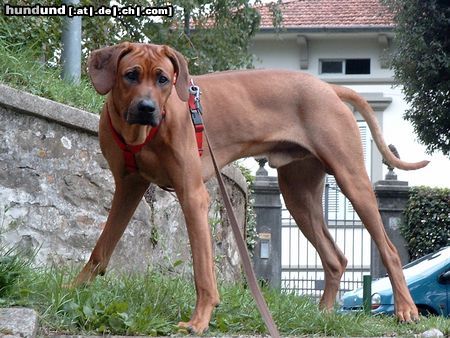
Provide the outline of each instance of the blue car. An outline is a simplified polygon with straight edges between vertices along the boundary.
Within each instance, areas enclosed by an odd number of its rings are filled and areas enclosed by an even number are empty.
[[[434,253],[427,255],[404,266],[403,270],[409,290],[420,314],[427,315],[437,315],[450,316],[450,246],[447,246]],[[392,288],[388,276],[372,281],[372,314],[394,314],[394,305]],[[342,296],[341,303],[341,312],[347,312],[362,309],[363,297],[363,289],[359,288],[355,290],[347,292]]]

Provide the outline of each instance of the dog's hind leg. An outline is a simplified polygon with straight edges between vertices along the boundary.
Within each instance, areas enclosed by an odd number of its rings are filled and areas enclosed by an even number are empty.
[[[313,245],[317,251],[321,259],[325,274],[325,288],[319,304],[322,309],[331,310],[334,306],[341,278],[345,270],[347,264],[347,260],[332,238],[326,225],[323,216],[322,196],[324,185],[325,172],[323,166],[316,158],[294,162],[278,169],[278,173],[279,185],[287,207],[299,228],[306,237]]]
[[[350,201],[377,246],[383,263],[387,270],[393,288],[396,316],[402,321],[418,320],[418,312],[410,294],[403,274],[400,257],[395,247],[389,239],[384,228],[373,189],[364,164],[364,158],[358,128],[344,119],[336,121],[336,130],[346,130],[345,137],[328,137],[329,143],[322,142],[318,149],[321,157],[327,164],[334,175],[341,190]],[[338,122],[342,123],[339,129]]]
[[[337,182],[340,187],[342,192],[350,199],[354,208],[367,229],[378,248],[383,262],[387,270],[393,289],[396,315],[400,321],[407,321],[418,320],[418,312],[409,292],[403,273],[400,258],[396,249],[388,237],[384,228],[370,180],[363,168],[356,170],[352,166],[362,163],[362,159],[348,158],[346,160],[343,153],[340,157],[339,168],[334,169]]]
[[[141,176],[134,174],[120,179],[116,179],[116,187],[113,198],[111,209],[108,216],[106,224],[94,248],[88,261],[73,283],[73,286],[91,282],[97,275],[105,272],[111,256],[117,244],[124,232],[140,201],[149,185]]]

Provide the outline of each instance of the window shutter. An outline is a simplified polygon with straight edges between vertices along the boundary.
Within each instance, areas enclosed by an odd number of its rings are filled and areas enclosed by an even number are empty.
[[[345,219],[350,220],[359,220],[350,201],[346,198],[339,188],[333,175],[327,175],[326,182],[328,185],[328,220],[343,220]],[[358,121],[358,125],[360,133],[363,148],[363,152],[365,164],[369,177],[371,176],[371,136],[366,121]],[[325,205],[325,199],[324,202],[324,207]]]

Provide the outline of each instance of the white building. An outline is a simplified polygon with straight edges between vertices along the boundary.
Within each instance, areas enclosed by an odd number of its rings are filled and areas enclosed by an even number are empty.
[[[279,7],[283,17],[282,29],[278,31],[273,27],[273,17],[270,3],[260,7],[261,19],[261,28],[252,42],[251,51],[254,55],[255,68],[281,68],[308,72],[328,82],[350,87],[364,96],[373,107],[383,131],[386,142],[394,144],[398,150],[402,159],[413,162],[425,159],[432,160],[426,168],[411,172],[395,170],[399,180],[408,181],[410,186],[421,185],[450,187],[450,160],[442,155],[429,156],[425,152],[425,147],[418,144],[412,128],[402,117],[408,106],[403,97],[401,87],[395,85],[392,71],[389,67],[389,54],[393,51],[394,25],[393,15],[376,0],[284,0]],[[341,282],[341,290],[351,289],[361,285],[362,275],[370,271],[370,237],[355,214],[351,205],[337,189],[332,177],[328,177],[329,189],[326,217],[332,235],[349,260],[348,269]],[[305,238],[299,232],[284,210],[282,232],[282,288],[294,289],[298,292],[318,296],[323,285],[323,270],[317,255]],[[373,182],[383,179],[387,172],[380,155],[361,116],[355,112],[365,147],[366,167]],[[246,165],[250,164],[257,168],[255,161],[247,160]],[[277,175],[275,169],[269,174]]]
[[[409,161],[431,160],[430,164],[424,169],[412,172],[396,171],[399,180],[406,180],[411,185],[424,185],[450,187],[450,160],[439,153],[431,156],[425,153],[425,147],[417,143],[411,124],[401,118],[408,106],[404,100],[400,86],[395,86],[393,72],[389,67],[389,53],[393,51],[394,24],[393,15],[376,0],[285,0],[279,7],[283,17],[282,29],[278,31],[273,27],[273,17],[270,4],[260,7],[261,19],[261,28],[252,42],[251,51],[254,55],[254,64],[256,68],[280,68],[305,71],[315,75],[328,82],[348,86],[357,91],[367,98],[377,113],[387,143],[396,145],[402,159]],[[387,171],[381,163],[381,157],[376,147],[372,147],[369,134],[366,144],[368,170],[373,182],[382,179]],[[360,124],[364,132],[364,123]],[[362,119],[356,114],[358,121]]]

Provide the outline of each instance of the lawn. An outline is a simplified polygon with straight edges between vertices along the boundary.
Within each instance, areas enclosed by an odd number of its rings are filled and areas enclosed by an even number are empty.
[[[40,334],[47,335],[51,333],[100,335],[104,334],[121,335],[171,335],[188,333],[177,329],[177,322],[189,320],[195,302],[195,292],[191,280],[186,280],[167,272],[149,269],[145,274],[122,273],[115,271],[111,271],[88,286],[80,288],[67,288],[77,269],[50,267],[34,267],[30,260],[11,250],[3,249],[0,261],[0,307],[21,306],[33,308],[39,313],[40,323]],[[265,288],[264,294],[282,335],[290,336],[311,335],[338,336],[388,336],[397,335],[410,336],[433,328],[437,328],[448,335],[450,331],[450,319],[439,317],[422,318],[418,324],[400,324],[392,317],[370,316],[359,313],[348,315],[335,312],[328,314],[319,311],[316,303],[310,299]],[[208,335],[219,336],[227,334],[266,334],[265,328],[250,294],[243,284],[222,284],[220,285],[221,303],[214,313]]]
[[[86,75],[82,77],[81,84],[75,85],[67,83],[60,79],[61,67],[51,67],[38,61],[39,57],[32,49],[21,48],[17,46],[6,44],[0,37],[0,82],[12,87],[18,89],[62,103],[94,113],[98,113],[105,99],[96,93]]]

